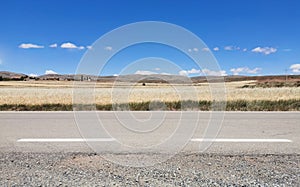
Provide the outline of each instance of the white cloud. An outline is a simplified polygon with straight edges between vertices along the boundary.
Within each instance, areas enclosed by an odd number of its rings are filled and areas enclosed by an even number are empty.
[[[251,69],[247,67],[241,67],[237,68],[233,68],[229,70],[234,74],[232,75],[239,75],[241,73],[256,74],[260,71],[261,71],[261,68],[257,68]]]
[[[55,71],[51,70],[46,70],[44,74],[46,75],[51,74],[57,74]]]
[[[172,75],[170,73],[166,73],[166,72],[159,73],[151,71],[145,70],[139,70],[135,72],[135,74],[144,75],[151,75],[155,74],[158,75],[156,74],[163,75]]]
[[[68,42],[61,44],[61,46],[59,47],[66,49],[77,49],[78,48],[75,44]]]
[[[155,71],[160,71],[161,69],[157,67],[158,68],[154,68]]]
[[[260,70],[261,72],[262,68],[253,68],[255,69],[250,70],[252,69],[248,69],[247,73],[252,74],[257,74]]]
[[[244,47],[243,52],[246,52],[247,50],[247,48],[245,48]]]
[[[112,51],[114,49],[110,46],[106,46],[104,49],[108,51]]]
[[[37,77],[39,75],[35,74],[32,73],[28,75],[31,77]]]
[[[194,48],[190,48],[189,47],[188,52],[198,52],[199,50],[199,49],[195,47]],[[202,51],[209,51],[209,48],[202,48]]]
[[[91,50],[92,48],[92,46],[86,46],[87,49]]]
[[[210,49],[206,47],[202,49],[202,51],[209,52],[210,50]]]
[[[57,48],[59,46],[55,43],[48,46],[51,48]]]
[[[215,51],[219,51],[220,50],[219,47],[214,47],[213,50]]]
[[[207,69],[203,69],[202,71],[205,75],[210,76],[226,76],[227,74],[225,70],[215,71],[214,71]]]
[[[234,49],[234,47],[232,46],[226,46],[225,45],[224,50],[229,51],[235,50]]]
[[[209,75],[212,76],[224,76],[228,75],[225,73],[227,72],[223,70],[217,71],[212,71],[208,69],[203,69],[202,71],[199,69],[194,69],[194,68],[190,70],[183,70],[179,71],[179,75],[185,76],[189,76],[191,74]]]
[[[253,49],[252,48],[252,52],[257,53],[261,53],[266,55],[270,55],[269,54],[277,52],[277,49],[272,47],[257,47]]]
[[[180,72],[179,70],[179,75],[184,76],[188,76],[188,72],[185,70],[181,70]]]
[[[187,76],[191,74],[201,74],[202,72],[203,71],[199,70],[193,68],[190,70],[182,70],[178,72],[180,74],[178,75]]]
[[[193,48],[193,49],[194,52],[198,52],[199,51],[198,48]]]
[[[296,73],[300,73],[300,64],[292,64],[290,67],[290,68],[292,71],[292,72]]]
[[[59,47],[66,49],[77,49],[82,50],[86,48],[83,46],[78,46],[70,42],[68,42],[61,44],[61,46]]]
[[[172,75],[170,73],[163,72],[161,73],[158,74],[165,75]]]
[[[225,45],[224,50],[229,51],[240,50],[240,47],[232,46],[226,46]]]
[[[201,73],[201,70],[198,70],[193,68],[193,69],[186,71],[190,74],[194,74]]]
[[[147,75],[156,74],[158,73],[150,71],[144,70],[139,70],[134,73],[136,74],[143,75]]]
[[[35,49],[39,48],[43,48],[45,47],[40,45],[28,43],[23,43],[18,46],[18,47],[24,49],[37,48]]]

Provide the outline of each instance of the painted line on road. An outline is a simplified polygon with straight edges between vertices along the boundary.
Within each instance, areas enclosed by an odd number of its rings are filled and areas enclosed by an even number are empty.
[[[18,139],[17,142],[109,142],[116,141],[115,139],[111,138],[95,138],[91,139],[77,138],[30,138],[26,139]]]
[[[292,143],[292,140],[286,139],[230,139],[226,138],[218,139],[208,139],[194,138],[196,139],[191,139],[192,142],[207,142],[226,143]],[[77,138],[29,138],[27,139],[18,139],[17,142],[64,142],[112,142],[117,140],[113,138],[95,138],[91,139]]]
[[[292,141],[293,140],[285,139],[229,139],[225,138],[221,139],[203,139],[198,138],[190,140],[193,142],[212,142],[231,143],[291,143]]]

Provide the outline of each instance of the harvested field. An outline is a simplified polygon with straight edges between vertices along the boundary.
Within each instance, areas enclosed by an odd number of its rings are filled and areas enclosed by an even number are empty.
[[[205,83],[190,85],[176,85],[160,84],[150,83],[143,87],[141,84],[135,85],[131,85],[124,83],[116,85],[115,86],[111,83],[84,83],[78,87],[94,89],[95,99],[96,104],[103,104],[120,103],[128,102],[129,103],[144,102],[158,100],[165,102],[170,102],[182,100],[195,100],[195,97],[202,101],[210,101],[213,99],[211,93],[209,85]],[[53,104],[72,104],[73,90],[73,82],[63,81],[43,81],[27,82],[23,81],[17,82],[10,81],[8,82],[2,81],[0,84],[0,105],[7,104],[30,105]],[[226,97],[228,101],[244,100],[248,101],[261,100],[267,100],[274,101],[281,100],[300,99],[300,87],[282,87],[262,88],[258,87],[252,88],[240,88],[246,84],[251,84],[250,80],[240,82],[230,82],[226,83]],[[125,95],[129,97],[125,99],[121,99]]]

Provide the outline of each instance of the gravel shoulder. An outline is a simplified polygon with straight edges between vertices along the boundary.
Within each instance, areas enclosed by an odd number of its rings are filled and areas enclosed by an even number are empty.
[[[300,154],[288,155],[231,155],[209,154],[191,154],[183,153],[177,155],[166,162],[149,167],[139,168],[122,166],[110,162],[104,159],[102,155],[87,153],[8,153],[0,153],[0,186],[260,186],[300,186]],[[111,155],[123,157],[128,160],[133,156],[143,158],[143,154],[137,155],[124,154],[122,155]]]

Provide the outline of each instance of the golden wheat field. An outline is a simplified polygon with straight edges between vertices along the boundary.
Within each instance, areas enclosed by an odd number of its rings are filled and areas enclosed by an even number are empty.
[[[216,98],[212,96],[211,90],[220,85],[209,85],[206,83],[191,85],[177,85],[159,84],[155,83],[144,86],[137,84],[128,84],[124,83],[115,85],[112,83],[98,83],[86,82],[84,83],[76,82],[76,89],[74,92],[74,83],[65,81],[31,81],[25,82],[2,81],[0,84],[0,104],[29,104],[33,105],[38,104],[72,104],[73,100],[73,94],[78,93],[78,89],[80,89],[84,92],[92,93],[95,97],[95,103],[100,104],[151,101],[155,100],[166,101],[191,100],[211,100]],[[226,90],[222,89],[213,92],[219,94],[226,96],[228,101],[239,100],[277,100],[300,99],[300,87],[264,88],[240,88],[244,85],[251,82],[242,81],[244,82],[230,82],[225,84]]]

